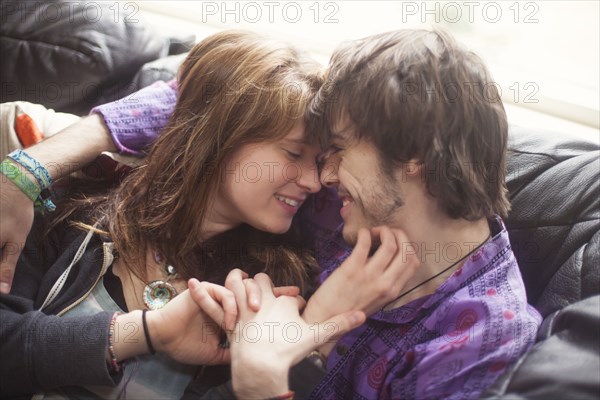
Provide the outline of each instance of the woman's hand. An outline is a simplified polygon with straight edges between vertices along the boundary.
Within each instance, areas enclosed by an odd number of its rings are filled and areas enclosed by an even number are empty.
[[[223,364],[229,362],[229,351],[221,346],[224,331],[231,331],[235,328],[238,312],[238,306],[232,292],[224,287],[216,284],[190,279],[188,283],[188,289],[176,297],[159,310],[147,312],[148,328],[153,345],[158,352],[165,352],[179,362],[191,364]],[[256,286],[249,286],[246,306],[251,309],[257,310],[261,307],[262,293]],[[296,287],[280,287],[273,290],[279,295],[297,295],[300,290]],[[246,278],[248,274],[240,272],[242,277]]]
[[[320,324],[309,325],[301,318],[299,310],[305,305],[304,300],[298,296],[275,296],[270,278],[264,274],[258,274],[253,279],[244,279],[240,270],[234,270],[228,275],[225,286],[234,293],[238,309],[238,322],[234,330],[227,332],[231,347],[232,375],[233,388],[238,398],[268,398],[283,394],[288,391],[288,369],[298,362],[314,349],[326,342],[333,334],[340,335],[364,323],[365,315],[361,312],[350,312],[336,316]],[[258,312],[248,306],[248,293],[257,290],[261,293],[262,303]]]
[[[371,246],[371,233],[365,229],[359,229],[357,242],[351,255],[327,278],[310,299],[303,314],[303,318],[309,323],[321,322],[335,315],[352,310],[360,310],[370,315],[395,299],[414,274],[419,263],[418,259],[413,252],[407,251],[409,244],[407,236],[400,230],[383,227],[378,227],[371,230],[372,235],[380,238],[381,244],[373,255],[369,257]]]
[[[191,278],[188,282],[188,289],[174,298],[161,309],[147,312],[147,318],[149,334],[153,345],[157,352],[164,352],[177,361],[189,364],[223,364],[229,362],[229,351],[220,346],[222,328],[233,328],[237,315],[236,301],[232,292],[222,286],[206,282],[201,282]]]

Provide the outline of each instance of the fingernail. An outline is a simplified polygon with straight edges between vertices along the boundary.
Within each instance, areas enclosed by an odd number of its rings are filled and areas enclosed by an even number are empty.
[[[4,282],[0,282],[0,293],[8,294],[10,291],[10,286],[8,283]]]

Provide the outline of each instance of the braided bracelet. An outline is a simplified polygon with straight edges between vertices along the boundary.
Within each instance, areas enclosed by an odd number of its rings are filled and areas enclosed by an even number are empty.
[[[8,154],[7,157],[25,168],[34,176],[40,188],[40,193],[34,202],[36,204],[36,208],[41,209],[45,209],[49,211],[54,211],[56,207],[50,199],[51,194],[49,188],[52,183],[52,179],[47,169],[35,159],[22,150],[18,149]]]
[[[117,357],[114,350],[114,346],[115,326],[117,316],[123,314],[120,312],[115,312],[110,320],[108,336],[108,348],[110,359],[111,365],[113,372],[118,373],[122,370],[122,363],[117,362]]]
[[[32,157],[22,150],[18,149],[10,153],[9,153],[7,157],[10,158],[28,170],[37,180],[41,190],[49,188],[52,183],[52,179],[48,171],[45,167]]]
[[[15,165],[9,160],[5,159],[0,165],[0,172],[8,178],[12,182],[30,199],[35,203],[39,196],[41,191],[39,187],[30,179]]]

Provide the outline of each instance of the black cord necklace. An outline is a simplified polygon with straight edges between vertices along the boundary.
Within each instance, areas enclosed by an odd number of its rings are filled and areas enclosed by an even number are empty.
[[[407,291],[403,292],[397,297],[393,300],[382,307],[380,311],[384,311],[386,307],[395,302],[422,286],[446,272],[453,268],[459,263],[467,258],[475,252],[485,244],[491,237],[491,232],[485,240],[472,250],[464,256],[446,268],[435,275],[418,284]]]

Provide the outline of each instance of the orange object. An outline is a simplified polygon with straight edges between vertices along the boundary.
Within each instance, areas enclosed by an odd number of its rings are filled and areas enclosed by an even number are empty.
[[[15,129],[18,138],[24,148],[26,148],[37,143],[44,138],[43,134],[39,129],[36,124],[31,117],[27,114],[21,114],[16,117],[15,122]]]

